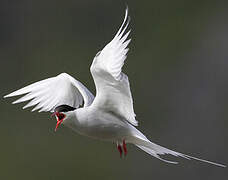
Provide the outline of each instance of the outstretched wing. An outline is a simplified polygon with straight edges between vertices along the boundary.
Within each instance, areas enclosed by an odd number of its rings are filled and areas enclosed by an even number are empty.
[[[12,103],[14,104],[19,103],[31,100],[28,104],[23,107],[23,109],[33,106],[36,106],[31,111],[39,110],[39,112],[45,111],[49,111],[53,112],[55,107],[62,105],[68,105],[77,108],[81,105],[88,106],[93,102],[94,97],[92,93],[81,83],[66,73],[62,73],[58,75],[58,76],[39,81],[9,94],[3,97],[5,98],[14,96],[25,95]]]
[[[93,105],[106,110],[117,114],[125,119],[137,127],[138,122],[135,119],[135,114],[133,108],[133,102],[129,84],[128,77],[122,71],[122,67],[127,56],[128,49],[127,47],[131,39],[126,40],[130,32],[125,33],[129,23],[128,9],[126,9],[125,17],[123,22],[119,30],[111,42],[106,45],[103,50],[98,53],[94,59],[90,69],[96,86],[96,96]]]

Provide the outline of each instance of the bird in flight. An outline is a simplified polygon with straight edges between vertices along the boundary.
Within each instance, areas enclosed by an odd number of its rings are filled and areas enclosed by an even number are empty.
[[[149,154],[165,162],[177,164],[177,162],[166,160],[161,156],[167,154],[188,159],[193,159],[208,163],[222,167],[225,167],[225,165],[201,159],[171,150],[154,143],[147,139],[145,135],[135,128],[138,124],[138,122],[135,118],[133,103],[128,76],[121,71],[129,49],[127,47],[131,40],[128,37],[131,30],[127,31],[130,19],[128,15],[128,8],[126,8],[124,20],[120,28],[113,39],[100,51],[96,55],[93,60],[90,70],[96,87],[96,96],[93,95],[83,84],[66,73],[62,73],[57,76],[42,80],[15,91],[3,97],[9,97],[21,95],[25,95],[12,103],[15,104],[31,100],[23,109],[33,106],[35,106],[31,111],[39,110],[39,112],[52,112],[53,116],[55,116],[57,120],[55,131],[62,124],[70,128],[77,133],[93,138],[114,142],[116,143],[120,156],[127,155],[127,143],[133,144]]]

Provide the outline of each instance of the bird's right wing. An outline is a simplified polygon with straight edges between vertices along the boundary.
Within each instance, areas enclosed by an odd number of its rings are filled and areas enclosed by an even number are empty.
[[[18,103],[24,102],[30,100],[32,100],[28,104],[23,107],[23,109],[33,106],[36,106],[31,110],[34,111],[40,109],[39,112],[46,111],[53,112],[56,106],[62,105],[68,105],[72,107],[77,108],[81,105],[88,106],[93,102],[94,97],[92,93],[81,83],[66,73],[62,73],[58,75],[58,76],[39,81],[23,88],[13,92],[3,97],[5,98],[14,96],[25,95],[17,100],[13,102],[13,104]]]

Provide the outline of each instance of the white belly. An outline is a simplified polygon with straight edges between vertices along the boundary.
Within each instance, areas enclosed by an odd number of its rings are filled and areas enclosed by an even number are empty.
[[[126,137],[130,135],[130,127],[131,125],[126,122],[122,120],[118,117],[111,113],[95,111],[95,112],[85,114],[84,112],[83,115],[77,115],[78,120],[77,123],[63,123],[67,126],[80,134],[94,138],[104,140],[112,141],[116,142],[117,141],[121,141]]]

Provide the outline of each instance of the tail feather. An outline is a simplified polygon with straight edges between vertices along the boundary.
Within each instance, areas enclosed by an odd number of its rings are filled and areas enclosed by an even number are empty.
[[[187,158],[192,159],[207,163],[218,166],[222,167],[226,167],[227,166],[219,163],[217,163],[210,161],[206,160],[191,156],[187,155],[184,155],[186,159]]]
[[[166,160],[160,157],[155,151],[144,146],[135,145],[138,147],[149,154],[157,158],[162,161],[166,162],[167,163],[178,164],[178,162]]]
[[[221,167],[226,167],[225,165],[202,159],[188,155],[171,150],[161,146],[149,141],[142,133],[137,130],[137,135],[134,136],[134,138],[130,138],[128,142],[135,144],[138,147],[149,154],[157,158],[162,161],[169,163],[176,164],[178,164],[178,162],[172,161],[167,160],[162,158],[161,155],[164,155],[169,154],[177,157],[181,157],[189,160],[193,159],[199,161],[207,163]]]

